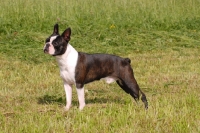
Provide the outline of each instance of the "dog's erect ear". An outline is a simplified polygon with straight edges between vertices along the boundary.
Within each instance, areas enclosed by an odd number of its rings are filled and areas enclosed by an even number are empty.
[[[70,41],[71,29],[70,27],[68,28],[62,33],[62,37],[63,37],[65,41],[69,42]]]
[[[53,35],[59,35],[59,28],[58,24],[55,24],[54,26]]]

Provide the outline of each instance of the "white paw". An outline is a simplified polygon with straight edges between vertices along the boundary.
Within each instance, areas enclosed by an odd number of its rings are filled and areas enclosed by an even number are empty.
[[[80,111],[84,109],[82,108],[84,108],[86,104],[84,103],[80,105],[79,108]]]
[[[70,106],[65,106],[64,109],[65,112],[69,110],[70,108]]]

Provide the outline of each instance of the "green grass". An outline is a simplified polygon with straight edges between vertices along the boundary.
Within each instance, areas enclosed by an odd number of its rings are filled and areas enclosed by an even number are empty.
[[[98,132],[102,133],[106,132],[135,133],[151,132],[196,133],[200,132],[200,64],[200,2],[197,0],[170,0],[166,1],[156,0],[151,1],[147,0],[134,0],[130,1],[126,0],[112,0],[108,1],[104,0],[80,0],[74,1],[70,0],[66,1],[62,0],[56,1],[26,0],[7,0],[5,1],[0,1],[1,8],[0,9],[0,132],[4,133],[35,132],[76,132],[90,133]],[[72,38],[70,43],[79,51],[91,53],[105,53],[116,54],[124,57],[128,57],[132,60],[135,76],[141,88],[147,96],[149,103],[149,107],[148,111],[144,111],[144,106],[141,101],[137,104],[114,83],[109,85],[102,81],[92,83],[85,86],[86,91],[86,101],[87,105],[82,112],[78,110],[78,102],[75,88],[73,94],[73,106],[68,112],[64,112],[65,100],[65,95],[62,81],[59,76],[59,70],[55,58],[44,54],[42,50],[45,38],[51,34],[55,23],[60,24],[60,33],[69,26],[72,28]]]

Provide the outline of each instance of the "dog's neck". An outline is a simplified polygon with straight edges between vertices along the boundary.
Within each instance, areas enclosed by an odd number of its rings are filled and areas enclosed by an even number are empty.
[[[61,69],[62,66],[65,66],[65,68],[68,67],[75,67],[77,62],[78,57],[78,53],[68,42],[67,47],[67,48],[64,54],[57,56],[56,55],[56,59]]]

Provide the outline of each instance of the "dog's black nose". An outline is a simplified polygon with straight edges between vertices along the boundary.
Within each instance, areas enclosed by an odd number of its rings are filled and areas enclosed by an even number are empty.
[[[45,52],[43,53],[48,53],[48,49],[50,45],[48,42],[43,50]]]
[[[42,51],[44,51],[44,53],[48,53],[48,50],[46,48]]]

